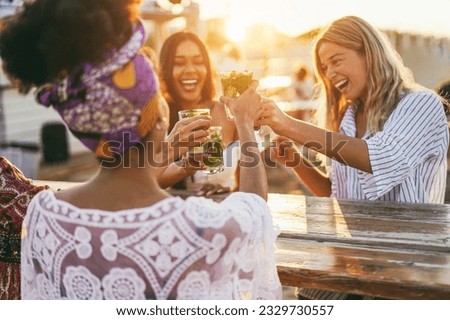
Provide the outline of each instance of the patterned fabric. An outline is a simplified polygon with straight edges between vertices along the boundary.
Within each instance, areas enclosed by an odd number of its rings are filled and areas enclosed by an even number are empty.
[[[36,91],[35,95],[38,102],[46,106],[53,106],[60,115],[74,135],[87,147],[96,153],[98,157],[105,158],[120,154],[139,142],[153,127],[161,114],[160,97],[157,88],[157,82],[150,61],[142,47],[145,41],[146,37],[143,25],[139,23],[129,41],[121,48],[110,53],[108,57],[103,63],[96,65],[86,63],[81,65],[67,77],[58,83],[43,86]]]
[[[7,299],[20,299],[20,234],[24,217],[29,203],[34,195],[48,187],[35,187],[31,181],[25,178],[21,171],[6,159],[0,156],[0,300]]]
[[[277,234],[273,228],[271,214],[265,201],[256,195],[237,192],[227,197],[221,204],[205,198],[191,197],[186,200],[178,198],[167,198],[149,207],[112,212],[92,209],[80,209],[56,198],[50,190],[37,195],[30,204],[24,224],[22,247],[22,298],[27,299],[281,299],[281,288],[276,269],[274,253],[274,244]]]

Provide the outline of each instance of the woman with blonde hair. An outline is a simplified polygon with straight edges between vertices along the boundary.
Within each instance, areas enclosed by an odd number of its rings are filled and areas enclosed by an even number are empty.
[[[270,125],[275,132],[280,135],[278,148],[273,149],[272,155],[277,161],[291,167],[315,195],[349,199],[419,203],[443,203],[446,183],[447,165],[446,154],[449,140],[447,122],[441,100],[434,92],[415,83],[411,74],[383,35],[360,17],[348,16],[334,21],[320,33],[314,47],[315,70],[321,85],[326,115],[327,130],[290,117],[281,111],[273,101],[265,100],[265,110],[257,125]],[[314,149],[331,159],[331,167],[327,174],[305,161],[287,137],[300,144]],[[314,299],[364,298],[355,295],[306,289],[299,289],[302,297]]]

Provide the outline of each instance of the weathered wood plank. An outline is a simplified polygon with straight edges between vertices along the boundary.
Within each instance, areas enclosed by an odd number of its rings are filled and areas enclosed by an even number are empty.
[[[399,251],[383,248],[365,248],[334,243],[310,241],[298,241],[280,238],[277,242],[277,248],[276,255],[278,272],[283,285],[331,290],[396,299],[450,299],[450,258],[447,254],[437,253],[430,254],[418,251]]]
[[[327,198],[323,198],[270,194],[269,199],[269,205],[275,220],[281,231],[281,237],[335,242],[362,245],[394,247],[400,247],[419,250],[423,249],[434,251],[450,253],[450,205],[426,205],[386,203],[363,201],[344,201]]]

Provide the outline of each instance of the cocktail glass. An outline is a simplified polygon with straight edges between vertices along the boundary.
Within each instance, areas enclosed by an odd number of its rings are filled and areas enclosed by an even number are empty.
[[[221,131],[222,127],[218,126],[211,126],[209,129],[209,141],[201,145],[202,146],[195,147],[188,151],[188,158],[190,163],[195,164],[201,163],[207,167],[206,169],[202,171],[204,175],[211,175],[216,174],[224,170],[223,147],[222,136]]]
[[[210,110],[208,109],[188,109],[179,111],[178,112],[179,121],[180,120],[187,118],[198,116],[202,116],[202,115],[206,116],[210,116]]]
[[[251,85],[253,78],[253,73],[249,71],[240,71],[242,72],[234,71],[229,72],[223,72],[219,73],[219,75],[221,82],[222,91],[225,96],[231,98],[235,97],[241,94]],[[227,118],[233,121],[234,117],[230,109],[226,106]]]

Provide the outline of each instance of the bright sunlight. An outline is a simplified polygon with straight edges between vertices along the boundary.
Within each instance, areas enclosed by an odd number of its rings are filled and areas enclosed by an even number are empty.
[[[295,36],[327,23],[334,19],[347,15],[357,15],[367,20],[378,27],[403,31],[409,31],[446,37],[450,37],[450,20],[448,16],[450,9],[450,0],[430,0],[426,1],[408,0],[371,0],[367,1],[351,0],[258,0],[196,0],[201,6],[201,18],[208,19],[214,17],[225,17],[227,21],[226,26],[226,33],[230,40],[239,42],[244,40],[247,28],[258,23],[262,23],[275,26],[278,31],[291,36]]]

